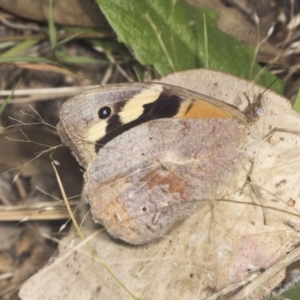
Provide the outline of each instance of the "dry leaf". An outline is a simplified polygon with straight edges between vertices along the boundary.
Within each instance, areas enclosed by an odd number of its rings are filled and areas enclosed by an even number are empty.
[[[21,299],[83,299],[94,298],[109,299],[218,299],[223,296],[227,299],[256,299],[270,292],[285,276],[285,266],[300,258],[299,249],[294,247],[299,243],[300,210],[299,184],[300,176],[300,138],[297,131],[300,116],[292,110],[288,100],[268,90],[262,95],[259,119],[251,126],[247,146],[240,160],[236,175],[227,186],[218,186],[214,199],[208,199],[207,203],[170,232],[170,235],[146,246],[131,246],[113,239],[103,230],[95,231],[96,225],[85,219],[82,229],[89,243],[96,251],[101,262],[95,260],[82,241],[71,233],[69,237],[62,242],[59,254],[53,263],[31,278],[23,287],[20,292]],[[247,97],[255,102],[264,89],[251,83],[226,74],[208,70],[196,70],[172,74],[161,81],[182,86],[233,104],[244,110],[248,105]],[[106,269],[103,263],[132,294],[128,293]],[[274,128],[281,129],[273,132]]]

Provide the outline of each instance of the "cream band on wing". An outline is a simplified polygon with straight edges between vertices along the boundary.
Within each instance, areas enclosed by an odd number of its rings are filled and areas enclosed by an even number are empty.
[[[90,142],[94,142],[106,134],[107,120],[99,120],[98,122],[87,129],[85,139]]]
[[[138,94],[129,100],[127,102],[120,113],[119,114],[121,123],[124,124],[128,123],[134,120],[138,119],[138,117],[142,115],[144,111],[144,105],[150,103],[151,103],[157,100],[162,92],[163,92],[163,86],[161,85],[149,85],[149,88],[143,90]]]

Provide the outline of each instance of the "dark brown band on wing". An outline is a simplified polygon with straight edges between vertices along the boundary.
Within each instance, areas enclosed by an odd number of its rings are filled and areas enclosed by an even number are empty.
[[[105,136],[97,141],[95,147],[96,153],[98,153],[101,148],[110,141],[119,135],[132,128],[146,122],[157,119],[167,118],[171,118],[177,114],[179,110],[182,100],[182,98],[176,95],[172,95],[164,93],[162,93],[156,101],[144,105],[144,110],[142,114],[136,119],[132,121],[125,124],[122,124],[121,120],[118,114],[116,114],[110,117],[107,122],[106,132]]]

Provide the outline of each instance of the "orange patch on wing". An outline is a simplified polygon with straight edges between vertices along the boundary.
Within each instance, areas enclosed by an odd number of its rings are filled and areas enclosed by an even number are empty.
[[[234,117],[233,116],[230,112],[226,110],[222,107],[219,107],[215,105],[205,101],[199,100],[197,100],[193,102],[187,101],[187,103],[182,103],[182,107],[178,113],[175,117],[180,118],[222,118],[226,119]]]

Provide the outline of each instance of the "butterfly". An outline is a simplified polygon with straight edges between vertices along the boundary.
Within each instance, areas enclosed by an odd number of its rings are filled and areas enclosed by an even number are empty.
[[[72,98],[62,105],[58,130],[63,142],[70,147],[77,160],[85,169],[84,197],[90,205],[94,220],[103,225],[112,237],[137,245],[152,242],[166,235],[182,221],[213,198],[219,185],[226,185],[232,177],[240,156],[247,143],[249,129],[255,120],[253,116],[219,100],[176,86],[153,82],[149,83],[115,84],[89,90]]]

